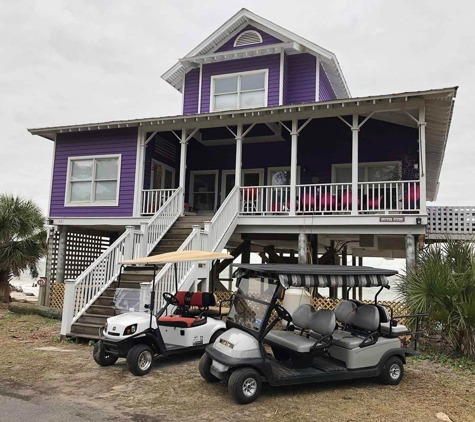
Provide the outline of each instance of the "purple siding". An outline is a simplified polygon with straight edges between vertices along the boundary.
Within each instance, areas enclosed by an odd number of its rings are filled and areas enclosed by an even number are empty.
[[[192,69],[186,74],[185,79],[184,105],[183,110],[183,115],[190,114],[198,114],[199,83],[199,69]]]
[[[332,100],[336,99],[336,96],[330,83],[327,75],[325,71],[324,70],[322,65],[320,65],[320,69],[319,92],[319,101],[325,101]]]
[[[298,152],[298,164],[301,168],[300,180],[302,184],[311,184],[314,177],[319,177],[319,183],[330,183],[332,164],[343,163],[351,163],[352,158],[351,143],[351,132],[348,127],[337,118],[314,119],[303,131],[299,137]],[[371,119],[361,128],[359,142],[359,162],[397,161],[407,160],[417,162],[418,156],[418,147],[417,143],[418,131],[412,128]],[[186,199],[188,202],[190,170],[214,170],[219,169],[219,185],[218,192],[221,193],[222,170],[235,170],[235,145],[207,147],[197,142],[191,141],[188,150]],[[267,177],[267,171],[269,167],[290,166],[291,147],[289,135],[285,134],[286,142],[243,144],[243,169],[250,168],[264,168],[264,185],[268,184]],[[403,178],[407,180],[409,176],[403,173]]]
[[[269,34],[250,25],[248,25],[241,31],[233,37],[226,41],[216,52],[228,51],[233,50],[246,48],[250,48],[254,46],[267,45],[282,43],[281,40]],[[262,44],[257,44],[253,45],[245,46],[234,47],[234,43],[237,37],[243,32],[249,30],[254,30],[258,32],[261,36],[263,40]]]
[[[133,215],[134,189],[137,146],[137,128],[120,129],[58,134],[55,153],[50,213],[50,217],[120,217]],[[84,207],[64,207],[66,184],[68,157],[100,155],[121,154],[121,166],[119,200],[119,205],[103,207],[98,206]]]
[[[211,77],[216,75],[265,69],[269,69],[268,80],[268,106],[275,106],[279,104],[279,85],[280,63],[280,54],[275,54],[264,56],[207,64],[203,66],[202,81],[201,113],[206,113],[210,111],[210,99]]]
[[[286,104],[295,104],[315,101],[316,85],[316,57],[307,53],[288,56],[288,68]]]

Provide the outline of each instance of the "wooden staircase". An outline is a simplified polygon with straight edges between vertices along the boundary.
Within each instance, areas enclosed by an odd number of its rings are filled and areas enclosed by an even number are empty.
[[[71,327],[70,336],[91,339],[99,339],[99,330],[105,323],[108,318],[115,315],[115,310],[113,302],[115,293],[118,286],[116,279],[87,310]],[[199,225],[202,227],[204,222],[210,220],[210,216],[197,216],[181,216],[169,230],[150,254],[153,255],[176,251],[186,239],[192,231],[192,226]],[[140,289],[140,283],[153,281],[153,270],[147,271],[135,271],[127,269],[121,274],[120,288],[133,288]]]

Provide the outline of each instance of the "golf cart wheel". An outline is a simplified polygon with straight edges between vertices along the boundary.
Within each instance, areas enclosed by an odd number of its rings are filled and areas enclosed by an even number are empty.
[[[404,368],[402,360],[396,356],[391,356],[386,362],[383,367],[380,377],[382,383],[388,385],[396,385],[400,383],[403,377],[404,373]]]
[[[211,357],[205,353],[204,353],[201,358],[199,362],[199,370],[200,374],[205,381],[210,382],[216,382],[220,380],[213,375],[212,374],[210,370],[211,369],[212,361]]]
[[[261,377],[257,371],[251,368],[241,368],[234,371],[229,378],[228,389],[230,395],[238,404],[249,404],[256,400],[260,393],[262,385]]]
[[[94,344],[93,356],[94,360],[98,365],[103,366],[110,366],[114,364],[118,359],[118,357],[107,353],[104,348],[102,340],[100,340]]]
[[[154,352],[148,345],[142,344],[138,344],[131,348],[127,355],[127,364],[129,371],[133,374],[137,376],[142,376],[147,374],[151,369],[153,365],[154,356]]]

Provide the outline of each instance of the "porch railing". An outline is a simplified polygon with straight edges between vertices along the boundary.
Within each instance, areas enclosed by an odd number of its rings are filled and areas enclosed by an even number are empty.
[[[359,210],[363,213],[371,212],[375,213],[410,212],[415,212],[420,210],[420,186],[419,181],[390,181],[388,182],[362,182],[358,183],[358,188]]]
[[[324,214],[336,212],[340,214],[350,213],[352,206],[352,194],[351,183],[335,183],[331,184],[323,184],[301,185],[297,185],[296,213],[309,213]]]
[[[141,215],[152,215],[156,213],[166,202],[177,189],[149,189],[142,191],[142,204]]]
[[[239,214],[287,214],[290,208],[290,185],[277,185],[275,186],[260,186],[240,187],[240,203]]]

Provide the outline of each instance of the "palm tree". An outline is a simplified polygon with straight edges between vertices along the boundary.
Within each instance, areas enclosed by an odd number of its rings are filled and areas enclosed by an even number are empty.
[[[13,277],[18,276],[24,271],[29,270],[32,277],[38,277],[38,262],[46,254],[46,237],[45,218],[41,210],[33,201],[15,197],[11,195],[4,194],[0,196],[0,297],[4,302],[8,302],[10,297],[9,282]]]

